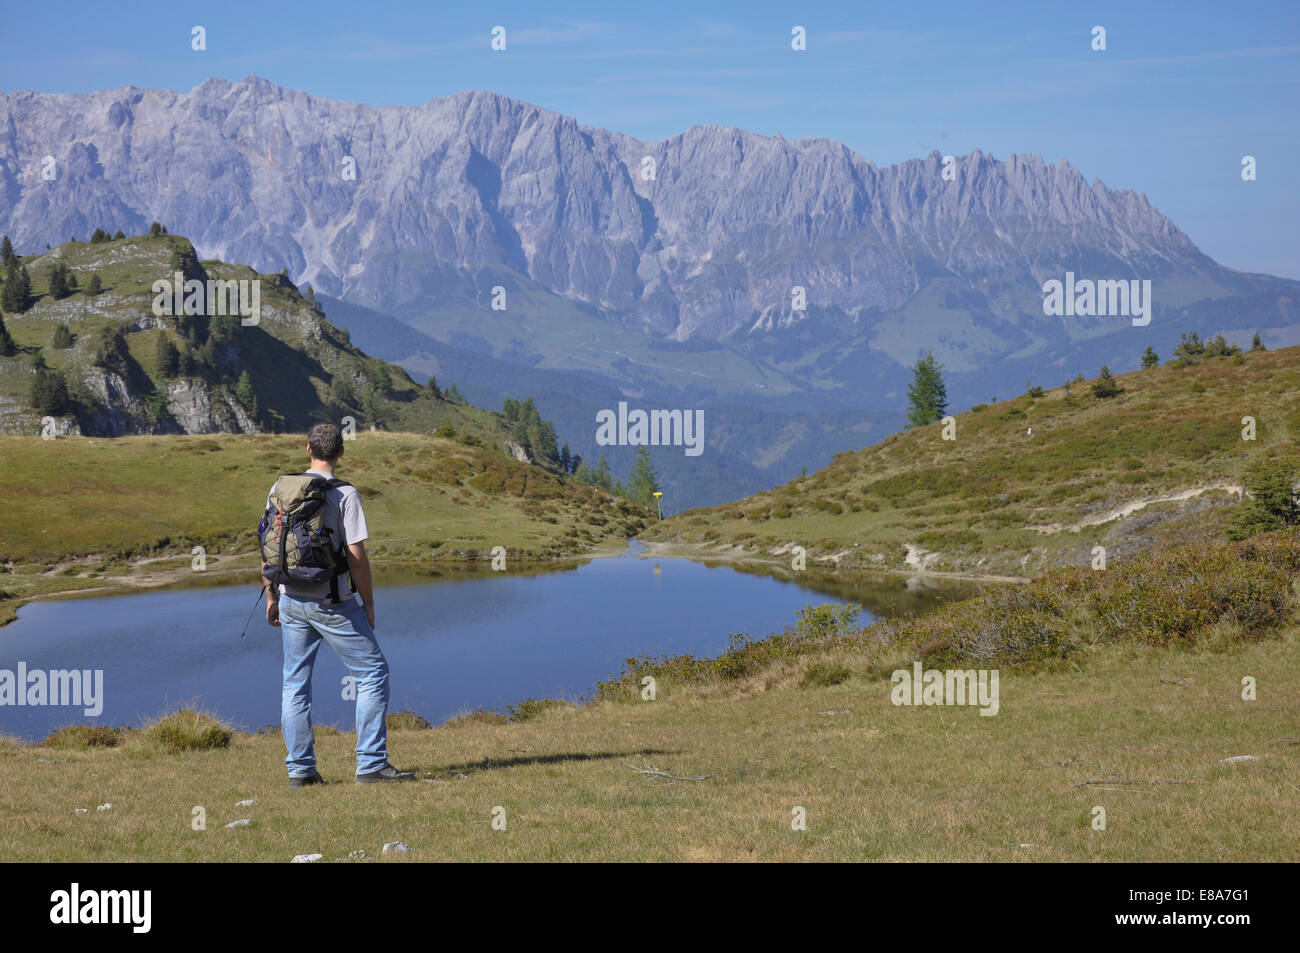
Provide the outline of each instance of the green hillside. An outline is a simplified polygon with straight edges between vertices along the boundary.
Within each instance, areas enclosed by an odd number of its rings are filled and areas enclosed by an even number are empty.
[[[944,440],[939,423],[907,431],[866,449],[839,454],[827,468],[734,503],[684,512],[652,527],[642,538],[669,550],[789,563],[792,546],[805,546],[809,565],[1033,576],[1052,566],[1089,564],[1096,546],[1106,547],[1108,559],[1180,542],[1223,539],[1248,474],[1263,461],[1293,459],[1300,454],[1300,347],[1166,365],[1119,376],[1120,394],[1101,398],[1086,381],[957,414],[955,440]],[[1245,417],[1255,418],[1255,440],[1242,439]]]
[[[304,429],[316,420],[354,418],[357,427],[427,432],[446,426],[496,448],[505,448],[509,431],[500,416],[448,398],[413,381],[402,368],[365,354],[285,277],[212,260],[199,262],[189,241],[177,235],[154,234],[91,242],[69,242],[43,254],[17,259],[30,278],[31,294],[27,308],[6,307],[3,318],[14,345],[13,353],[0,356],[0,433],[37,434],[43,415],[56,417],[58,432],[105,436],[139,433],[278,432]],[[236,315],[154,315],[153,282],[173,278],[177,271],[197,281],[256,280],[261,291],[258,324],[245,327]],[[33,388],[41,375],[59,378],[66,393],[41,406]],[[74,288],[60,288],[60,275],[69,276]],[[0,280],[11,272],[0,268]]]
[[[55,439],[0,436],[0,484],[6,488],[5,530],[0,539],[0,623],[10,620],[17,606],[35,595],[66,591],[256,579],[256,526],[270,486],[279,474],[302,469],[306,463],[302,435],[222,435]],[[495,451],[429,435],[365,432],[349,442],[339,472],[361,491],[372,539],[366,545],[376,562],[419,569],[450,561],[485,563],[495,546],[505,547],[511,572],[522,562],[586,554],[601,548],[618,547],[642,529],[650,514],[631,502]],[[193,571],[192,550],[202,545],[207,557],[203,573]]]

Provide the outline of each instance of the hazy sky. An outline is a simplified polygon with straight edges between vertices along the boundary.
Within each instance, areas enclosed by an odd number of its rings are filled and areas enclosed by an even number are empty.
[[[14,3],[0,0],[0,89],[74,93],[132,85],[187,90],[215,75],[237,81],[250,73],[318,96],[371,103],[415,105],[465,89],[488,89],[648,140],[663,139],[696,124],[734,125],[766,134],[836,138],[880,165],[930,152],[961,155],[978,148],[1001,159],[1013,152],[1067,159],[1089,178],[1144,193],[1207,253],[1228,266],[1300,279],[1300,0],[1273,2],[969,3],[766,2],[692,3],[664,0],[579,3],[567,0],[463,4],[320,1],[300,5],[242,2]],[[497,24],[506,27],[506,52],[492,52],[489,33]],[[1257,158],[1258,181],[1241,181],[1242,156]],[[207,51],[191,50],[191,28],[205,27]],[[1106,28],[1106,52],[1091,50],[1093,26]],[[791,28],[807,30],[807,50],[791,50]]]

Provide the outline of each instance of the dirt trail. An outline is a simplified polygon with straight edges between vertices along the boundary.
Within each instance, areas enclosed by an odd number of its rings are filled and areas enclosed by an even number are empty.
[[[1069,525],[1058,523],[1042,525],[1032,525],[1025,528],[1051,535],[1063,532],[1078,532],[1085,528],[1125,518],[1152,504],[1170,502],[1182,502],[1210,491],[1220,490],[1236,495],[1240,500],[1244,491],[1243,485],[1226,482],[1219,482],[1205,486],[1193,488],[1167,495],[1135,500],[1084,518],[1077,523]]]

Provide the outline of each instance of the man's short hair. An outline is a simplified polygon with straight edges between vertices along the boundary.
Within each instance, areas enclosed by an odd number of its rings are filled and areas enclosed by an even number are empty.
[[[323,460],[332,463],[342,455],[344,446],[342,434],[339,427],[331,423],[321,422],[311,427],[307,434],[309,447],[313,459]]]

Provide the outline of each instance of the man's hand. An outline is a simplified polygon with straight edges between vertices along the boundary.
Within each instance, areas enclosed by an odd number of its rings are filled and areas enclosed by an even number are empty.
[[[362,605],[368,622],[373,631],[375,628],[375,611],[373,603]]]
[[[269,625],[276,627],[281,625],[279,617],[278,601],[270,599],[268,599],[266,610],[266,618]]]

